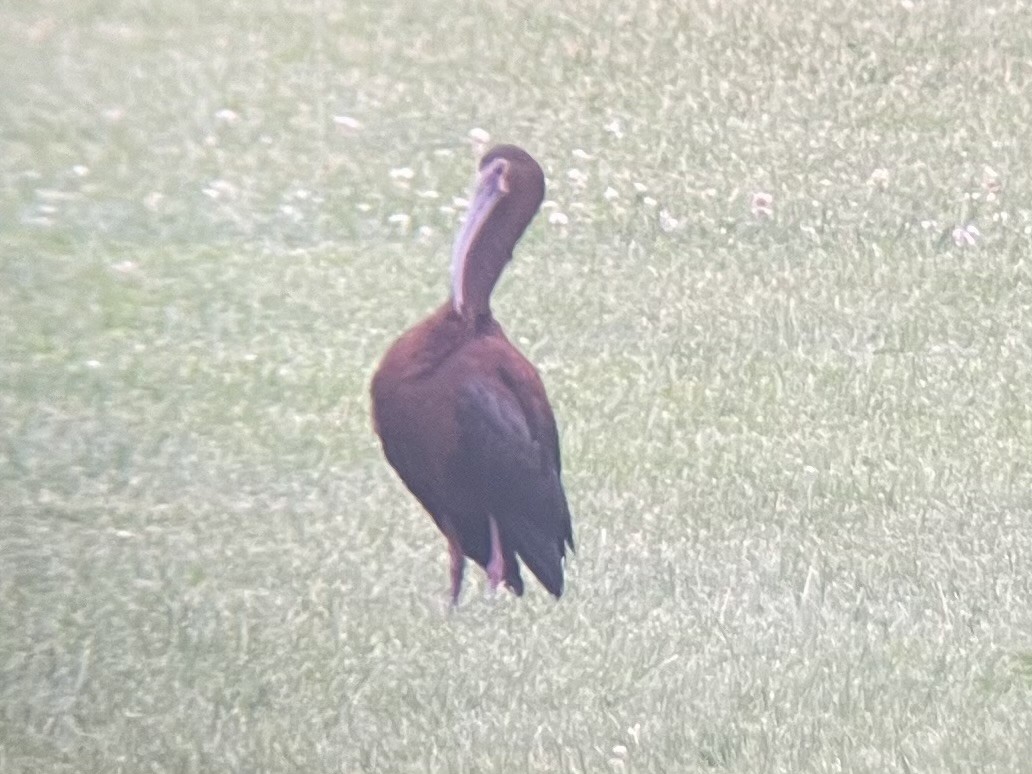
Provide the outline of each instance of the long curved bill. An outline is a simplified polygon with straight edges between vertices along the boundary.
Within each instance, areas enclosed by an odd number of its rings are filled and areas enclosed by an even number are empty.
[[[471,248],[498,202],[509,190],[507,181],[508,163],[505,159],[498,158],[480,171],[474,194],[469,206],[466,219],[456,238],[453,248],[451,266],[452,299],[455,311],[461,314],[463,308],[465,276],[467,268],[467,261]]]

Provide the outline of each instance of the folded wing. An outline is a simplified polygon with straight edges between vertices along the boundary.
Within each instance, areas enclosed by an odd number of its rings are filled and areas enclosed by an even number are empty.
[[[551,594],[559,598],[563,590],[563,564],[566,546],[573,548],[571,518],[561,481],[558,439],[555,421],[536,372],[527,364],[529,370],[505,368],[473,377],[463,385],[458,396],[456,416],[459,432],[454,472],[468,487],[475,490],[498,525],[504,554],[510,557],[514,551]]]

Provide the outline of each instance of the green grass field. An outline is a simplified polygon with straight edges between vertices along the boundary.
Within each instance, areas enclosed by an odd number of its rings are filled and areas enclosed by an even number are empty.
[[[843,0],[565,2],[91,0],[0,5],[0,596],[0,772],[1032,772],[1032,5],[1026,0],[884,2],[867,9]],[[495,294],[495,315],[542,372],[558,417],[578,549],[558,604],[535,584],[523,599],[487,593],[483,572],[471,572],[460,610],[449,615],[446,542],[384,462],[368,416],[368,377],[391,340],[445,298],[449,252],[478,154],[476,129],[528,148],[547,170],[549,198]]]

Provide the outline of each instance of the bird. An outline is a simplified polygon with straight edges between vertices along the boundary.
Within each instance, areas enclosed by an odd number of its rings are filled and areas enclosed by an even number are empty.
[[[556,600],[563,594],[566,549],[574,550],[571,514],[563,486],[557,424],[538,371],[508,339],[489,307],[492,292],[517,243],[539,209],[545,194],[545,176],[537,160],[515,145],[497,145],[482,156],[466,217],[455,239],[451,257],[449,299],[426,318],[402,334],[385,353],[370,382],[373,428],[379,437],[385,457],[446,538],[450,555],[451,607],[458,605],[467,557],[485,570],[492,590],[503,584],[517,596],[524,594],[521,561]]]

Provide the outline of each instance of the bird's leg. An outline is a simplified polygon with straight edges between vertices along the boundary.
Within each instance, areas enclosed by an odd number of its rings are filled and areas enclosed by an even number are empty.
[[[451,562],[451,603],[452,607],[457,607],[464,573],[465,559],[464,554],[461,547],[457,541],[449,539],[448,543]]]
[[[492,590],[495,590],[504,578],[505,570],[505,564],[501,546],[500,537],[497,524],[493,516],[489,516],[489,522],[491,545],[489,562],[486,567],[490,585]]]

